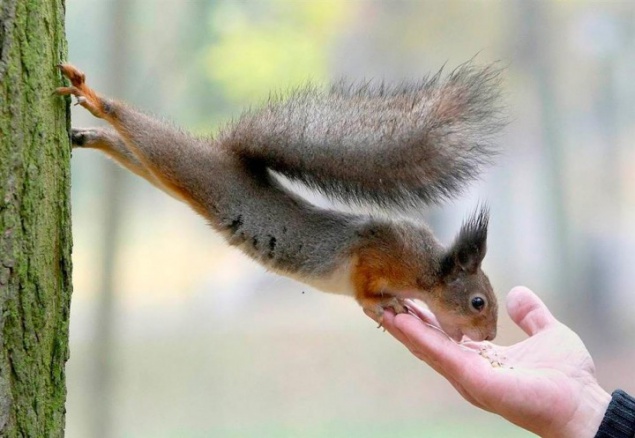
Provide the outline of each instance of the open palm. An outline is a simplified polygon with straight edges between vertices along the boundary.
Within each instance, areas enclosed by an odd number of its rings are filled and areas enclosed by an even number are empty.
[[[457,344],[436,328],[436,321],[431,313],[409,303],[410,314],[395,315],[387,312],[382,319],[383,326],[415,355],[426,362],[447,379],[466,400],[479,407],[498,414],[521,427],[545,437],[594,437],[611,397],[597,383],[593,361],[580,338],[566,326],[557,321],[538,297],[527,288],[516,288],[508,295],[507,308],[511,317],[530,337],[512,346],[501,346],[486,342],[469,342]]]

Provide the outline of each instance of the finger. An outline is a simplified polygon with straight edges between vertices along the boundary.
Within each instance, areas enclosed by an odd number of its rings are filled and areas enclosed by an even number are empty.
[[[395,315],[388,311],[383,314],[382,324],[386,331],[396,338],[400,342],[408,348],[410,352],[425,362],[433,369],[443,376],[444,363],[440,362],[427,357],[413,345],[402,331],[395,327]],[[445,375],[446,379],[463,398],[475,406],[481,407],[482,406],[458,381]],[[413,307],[413,302],[408,303],[408,310],[418,309],[416,316],[421,316],[422,320],[428,316],[429,311],[418,306]],[[373,319],[377,321],[379,318],[372,312],[365,310],[363,311]]]
[[[477,407],[484,408],[484,405],[471,394],[460,380],[467,380],[468,385],[473,388],[475,387],[474,382],[475,379],[465,379],[467,373],[453,373],[449,372],[448,362],[441,357],[428,356],[425,349],[419,348],[420,344],[412,342],[408,336],[399,329],[395,324],[396,315],[388,311],[383,314],[382,323],[383,327],[394,337],[410,350],[412,354],[428,364],[432,368],[446,379],[466,401]],[[477,353],[464,352],[470,355],[469,359],[485,363],[484,361],[480,361],[481,357],[475,355]],[[428,323],[419,321],[422,326],[436,334],[443,335],[436,330],[425,325]],[[365,310],[365,313],[375,320],[380,319],[373,313]],[[461,348],[451,341],[451,347],[459,349]],[[421,315],[427,316],[427,311]],[[480,373],[481,378],[486,374]],[[476,369],[479,367],[472,367],[471,368]],[[424,310],[419,307],[420,310]]]
[[[435,358],[427,356],[419,349],[417,348],[417,344],[413,343],[400,329],[395,326],[395,315],[388,311],[383,314],[382,321],[382,325],[385,330],[399,341],[410,350],[410,352],[420,359],[425,362],[439,373],[443,375],[444,364]],[[455,386],[459,384],[449,378],[447,379]],[[419,321],[419,323],[428,324],[424,321]],[[373,315],[369,311],[368,315]]]
[[[464,387],[464,386],[457,382],[449,379],[447,379],[450,383],[461,396],[467,401],[471,404],[482,409],[485,409],[484,405],[471,395]]]
[[[472,381],[474,376],[491,371],[489,363],[475,352],[466,350],[451,340],[446,335],[431,327],[409,314],[401,314],[395,316],[392,323],[396,329],[406,336],[407,342],[420,358],[425,361],[449,380],[461,383]]]
[[[400,342],[406,346],[411,352],[415,353],[412,349],[410,344],[406,336],[394,327],[394,314],[388,310],[384,311],[380,322],[380,319],[377,314],[371,311],[364,309],[364,312],[376,322],[381,324],[380,327],[382,327],[387,331]]]
[[[441,327],[436,317],[430,310],[419,305],[413,300],[407,299],[405,302],[407,308],[412,314],[416,315],[420,319],[425,322],[433,325],[437,327]]]
[[[380,327],[381,327],[400,342],[407,348],[409,349],[411,353],[427,363],[438,372],[441,373],[444,364],[440,364],[436,359],[427,357],[420,351],[400,329],[395,326],[395,314],[386,309],[380,318],[375,312],[364,309],[364,312],[376,322],[381,323]],[[426,321],[419,321],[419,323],[428,324]]]
[[[532,291],[524,287],[516,287],[510,291],[507,297],[507,311],[514,322],[524,331],[530,336],[532,336],[540,332],[555,326],[558,322],[545,305]]]

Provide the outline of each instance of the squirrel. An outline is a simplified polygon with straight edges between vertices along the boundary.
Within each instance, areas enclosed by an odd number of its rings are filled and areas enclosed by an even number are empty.
[[[445,249],[426,225],[403,219],[389,220],[366,214],[319,208],[282,185],[276,173],[344,202],[402,209],[439,202],[459,194],[496,152],[492,139],[502,125],[497,104],[500,72],[495,66],[477,67],[468,62],[444,76],[441,71],[418,82],[395,85],[353,85],[342,81],[326,91],[309,85],[283,98],[273,97],[261,108],[245,112],[211,139],[200,139],[117,101],[102,96],[86,85],[85,74],[70,64],[57,65],[72,85],[56,88],[57,95],[74,95],[78,103],[112,128],[73,128],[70,132],[72,147],[99,149],[116,162],[193,208],[233,245],[270,270],[305,283],[323,291],[353,296],[365,310],[375,313],[379,318],[387,308],[397,313],[408,312],[406,299],[415,298],[426,303],[447,335],[460,342],[464,335],[475,341],[491,340],[496,336],[497,302],[492,286],[480,266],[485,255],[489,212],[484,205],[465,221],[453,244]]]

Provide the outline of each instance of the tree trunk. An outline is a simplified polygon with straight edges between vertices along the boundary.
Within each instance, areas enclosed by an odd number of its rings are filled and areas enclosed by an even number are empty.
[[[69,166],[70,153],[68,100],[52,95],[53,90],[62,84],[62,78],[55,66],[66,58],[63,0],[1,0],[0,5],[0,437],[63,437],[66,393],[64,367],[68,357],[68,332],[71,289],[71,238],[69,192],[70,183]]]

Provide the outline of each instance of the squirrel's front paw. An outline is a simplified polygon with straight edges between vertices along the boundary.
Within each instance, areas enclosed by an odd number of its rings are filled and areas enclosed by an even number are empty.
[[[85,74],[75,67],[73,65],[64,63],[57,66],[60,70],[64,76],[68,78],[73,86],[78,88],[82,87],[85,83]]]
[[[401,299],[394,297],[377,298],[373,297],[374,298],[369,298],[361,302],[362,306],[366,311],[371,312],[376,315],[376,319],[379,324],[378,328],[382,326],[383,317],[385,310],[391,310],[394,314],[408,313],[408,309],[404,301]]]
[[[61,95],[74,95],[77,99],[76,105],[80,105],[89,110],[95,117],[104,118],[106,114],[103,100],[89,87],[85,84],[85,74],[75,67],[70,64],[59,64],[58,67],[64,76],[68,78],[71,83],[71,87],[60,87],[55,90],[56,94]]]

